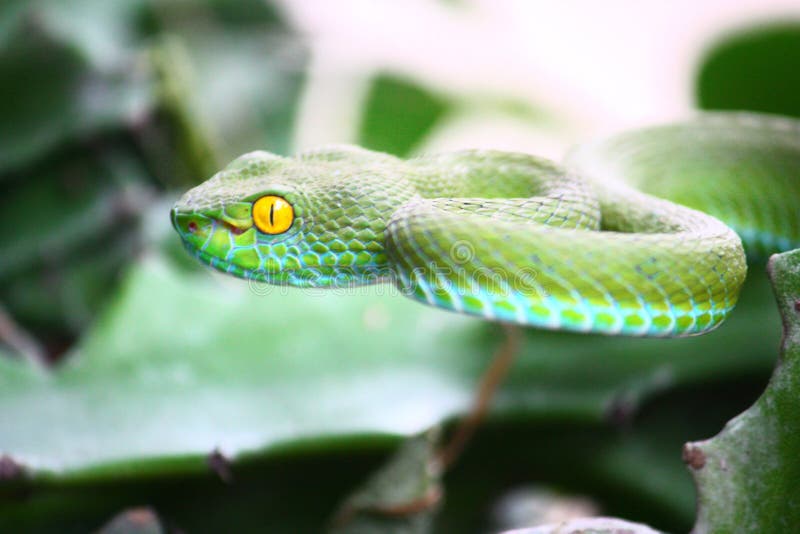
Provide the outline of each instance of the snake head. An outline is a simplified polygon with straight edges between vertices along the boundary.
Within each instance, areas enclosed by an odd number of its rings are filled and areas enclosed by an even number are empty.
[[[238,158],[208,180],[184,194],[171,211],[172,222],[187,249],[202,262],[218,270],[243,278],[276,284],[303,287],[339,287],[378,282],[389,276],[384,240],[385,230],[392,213],[414,194],[412,185],[396,175],[396,166],[403,163],[390,156],[352,147],[345,146],[319,149],[290,159],[261,151],[248,153]]]

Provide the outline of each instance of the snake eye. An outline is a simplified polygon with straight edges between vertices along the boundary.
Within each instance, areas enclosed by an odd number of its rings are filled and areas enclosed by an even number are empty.
[[[266,195],[256,200],[252,207],[252,214],[253,220],[256,226],[261,232],[272,235],[280,234],[288,230],[292,225],[294,218],[294,210],[290,203],[281,197],[272,195]]]

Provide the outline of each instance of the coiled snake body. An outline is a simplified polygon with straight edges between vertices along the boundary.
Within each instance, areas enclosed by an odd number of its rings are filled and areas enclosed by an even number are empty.
[[[563,166],[530,155],[483,150],[462,151],[405,160],[351,146],[324,147],[288,159],[264,152],[248,153],[184,195],[172,210],[172,220],[187,248],[203,262],[235,276],[294,286],[334,287],[392,281],[409,297],[440,308],[543,328],[625,335],[678,336],[705,333],[720,324],[734,307],[747,270],[745,254],[753,261],[800,245],[800,122],[785,118],[736,113],[710,113],[685,122],[624,133],[573,149]]]

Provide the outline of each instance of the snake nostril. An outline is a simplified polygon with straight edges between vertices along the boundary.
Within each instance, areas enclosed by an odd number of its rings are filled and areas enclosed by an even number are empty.
[[[194,233],[197,231],[198,227],[196,222],[194,221],[190,221],[187,226],[187,228],[190,233]]]

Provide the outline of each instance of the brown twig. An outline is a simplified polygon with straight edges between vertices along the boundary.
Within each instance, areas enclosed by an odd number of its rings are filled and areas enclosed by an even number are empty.
[[[489,408],[495,393],[507,374],[519,350],[521,329],[517,326],[503,324],[505,340],[493,356],[489,366],[483,374],[475,397],[471,409],[460,423],[449,442],[445,445],[439,455],[440,464],[443,470],[451,466],[457,459],[482,422]]]
[[[363,513],[387,517],[404,517],[414,515],[429,510],[437,505],[441,502],[443,494],[441,487],[437,485],[428,490],[424,495],[416,499],[404,503],[389,505],[355,506],[349,505],[342,508],[336,515],[332,521],[332,526],[341,528],[352,521],[356,514]]]

